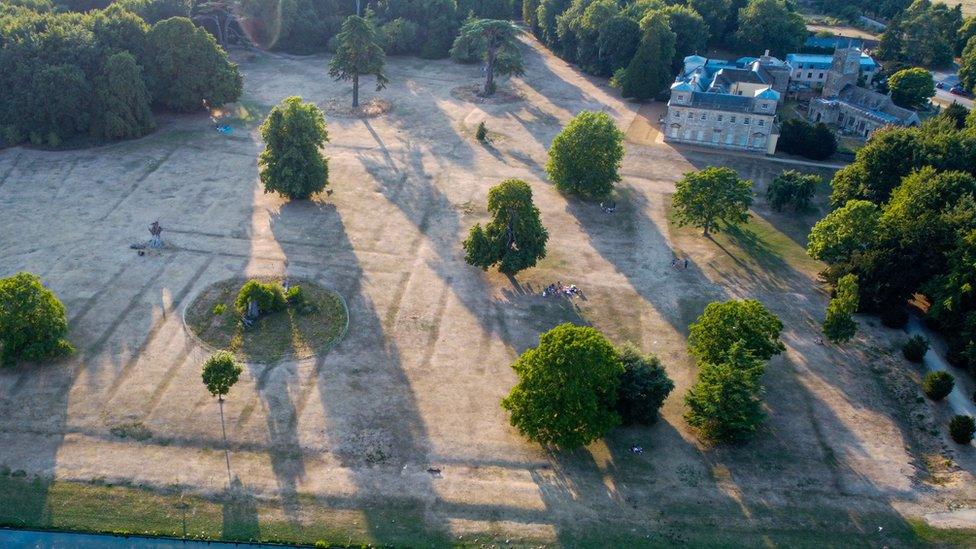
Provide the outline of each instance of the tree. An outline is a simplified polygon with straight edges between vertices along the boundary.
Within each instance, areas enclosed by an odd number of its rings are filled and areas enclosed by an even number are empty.
[[[885,128],[874,132],[866,144],[857,151],[855,162],[836,172],[832,184],[831,205],[836,208],[844,205],[847,201],[855,199],[864,199],[880,204],[887,200],[892,190],[900,183],[901,179],[912,171],[922,166],[921,161],[924,157],[920,154],[924,148],[925,138],[917,128]]]
[[[804,174],[795,170],[786,170],[775,177],[767,189],[766,194],[767,201],[773,210],[780,212],[789,207],[798,212],[803,212],[808,210],[817,187],[821,185],[822,180],[819,176],[811,174]]]
[[[965,47],[962,53],[960,60],[958,73],[962,87],[971,92],[976,88],[976,38],[970,38]]]
[[[359,80],[361,75],[375,75],[377,92],[381,90],[389,83],[384,73],[385,55],[379,41],[374,27],[368,20],[356,15],[350,15],[343,23],[341,32],[337,35],[338,45],[336,52],[329,64],[329,75],[338,80],[346,81],[351,80],[353,84],[353,108],[359,108]]]
[[[189,0],[118,0],[112,3],[118,6],[137,15],[151,25],[163,20],[175,17],[183,17],[188,18],[191,14],[192,2]]]
[[[661,10],[668,18],[669,27],[675,34],[675,51],[672,62],[671,69],[673,73],[683,68],[683,59],[689,55],[704,51],[708,40],[708,25],[700,14],[687,6],[675,5],[670,5]]]
[[[707,37],[708,41],[715,41],[724,35],[726,18],[730,15],[731,8],[731,4],[729,0],[689,0],[688,6],[699,14],[704,20],[708,28],[709,33]]]
[[[207,389],[213,396],[217,396],[219,401],[223,402],[223,397],[228,394],[230,389],[236,384],[243,369],[241,365],[237,363],[233,355],[226,351],[219,351],[214,354],[204,363],[202,371],[202,380]]]
[[[272,109],[261,128],[261,135],[267,145],[259,157],[260,177],[266,192],[275,192],[292,199],[306,199],[323,190],[329,181],[328,161],[320,150],[329,139],[324,114],[315,104],[303,102],[300,97],[294,96],[286,99]]]
[[[640,44],[635,54],[626,68],[619,71],[614,77],[614,82],[620,86],[622,95],[644,101],[652,98],[665,89],[672,80],[671,65],[675,55],[676,34],[670,30],[667,16],[659,12],[652,12],[642,19],[640,25],[642,35]]]
[[[944,66],[950,64],[959,39],[958,32],[963,23],[961,11],[958,6],[951,8],[940,2],[934,3],[928,0],[920,0],[914,2],[899,14],[883,33],[878,52],[882,59],[892,61],[896,60],[908,64],[920,66]]]
[[[546,171],[550,179],[560,191],[591,199],[607,197],[612,191],[613,184],[621,180],[618,171],[624,155],[623,135],[610,116],[602,112],[583,111],[576,116],[554,139],[550,148]]]
[[[823,331],[828,340],[837,343],[849,341],[855,335],[858,326],[852,315],[857,311],[859,304],[859,293],[856,275],[850,274],[839,279],[835,292],[835,297],[829,302],[826,312],[826,316],[823,326]]]
[[[902,346],[902,355],[908,360],[915,363],[922,363],[925,355],[928,351],[930,347],[929,341],[923,336],[919,335],[915,335],[907,340]]]
[[[689,225],[702,228],[704,236],[709,236],[712,231],[718,232],[720,228],[717,224],[721,222],[730,226],[739,224],[748,220],[748,210],[752,203],[752,181],[740,179],[733,169],[725,167],[709,167],[697,172],[686,173],[676,185],[676,191],[672,198],[677,220],[680,226]]]
[[[799,50],[809,33],[801,16],[793,11],[791,7],[783,0],[749,0],[748,4],[738,12],[738,29],[735,36],[742,49],[748,51],[762,51],[767,48],[776,56]]]
[[[22,272],[9,277],[0,279],[0,366],[12,366],[19,360],[36,361],[63,355],[74,351],[66,339],[68,328],[65,308],[56,295],[45,287],[38,276],[30,273]]]
[[[812,258],[830,263],[836,263],[848,259],[854,252],[867,250],[877,242],[880,236],[880,222],[881,212],[875,204],[864,200],[852,200],[839,209],[835,210],[814,225],[808,238],[807,254]]]
[[[668,396],[674,390],[674,383],[668,376],[659,359],[652,355],[642,355],[638,349],[632,345],[628,345],[617,351],[625,370],[621,375],[616,408],[624,424],[637,424],[650,425],[657,421],[659,410]]]
[[[96,112],[100,115],[92,122],[91,133],[96,136],[111,139],[121,139],[138,137],[148,133],[155,129],[155,121],[150,108],[150,97],[142,76],[142,68],[138,65],[134,56],[127,52],[120,52],[109,57],[102,68],[100,78],[95,81],[94,99],[97,104]]]
[[[762,390],[760,379],[764,371],[763,361],[753,357],[741,342],[735,342],[722,362],[714,363],[705,362],[701,364],[696,382],[684,397],[688,409],[684,418],[696,430],[703,439],[718,442],[731,442],[744,440],[752,436],[765,418],[760,397]]]
[[[639,24],[631,18],[618,15],[609,19],[600,27],[597,45],[601,62],[607,73],[612,75],[617,71],[627,66],[634,55],[641,41],[641,33]]]
[[[531,187],[523,181],[516,179],[509,179],[492,188],[488,195],[488,210],[493,219],[483,228],[479,223],[472,228],[467,239],[463,243],[466,261],[485,270],[497,264],[501,272],[511,275],[535,265],[538,260],[545,257],[548,233],[541,223],[538,208],[533,204]]]
[[[171,110],[185,112],[201,109],[205,104],[217,106],[237,100],[242,91],[242,79],[237,66],[229,61],[226,53],[217,43],[212,35],[185,18],[177,17],[158,22],[148,33],[147,69],[154,101]]]
[[[743,348],[752,357],[762,361],[766,361],[784,351],[785,347],[779,338],[783,328],[781,321],[757,300],[730,300],[723,302],[711,302],[696,322],[690,325],[688,343],[690,351],[700,362],[718,364],[726,362],[733,345],[740,341]]]
[[[888,87],[891,93],[892,101],[902,107],[916,110],[925,106],[930,98],[935,95],[935,87],[932,75],[928,70],[917,68],[904,69],[894,73],[888,78]]]
[[[812,124],[802,119],[788,119],[781,124],[780,137],[777,143],[777,150],[816,160],[824,160],[835,154],[837,147],[836,135],[823,123]]]
[[[967,118],[970,111],[964,106],[953,100],[953,103],[941,111],[940,116],[945,118],[953,123],[957,129],[961,129],[965,127]]]
[[[588,444],[604,435],[607,431],[620,423],[620,417],[614,409],[620,377],[625,369],[613,347],[602,334],[593,328],[562,324],[540,336],[539,346],[525,351],[512,366],[520,380],[502,401],[502,407],[510,412],[512,424],[526,437],[541,444],[551,444],[567,450]]]
[[[500,74],[520,76],[524,71],[517,35],[518,30],[511,22],[491,19],[473,19],[464,24],[452,48],[452,58],[462,51],[474,50],[479,52],[485,64],[486,80],[481,94],[486,97],[491,96],[496,90],[494,79],[496,74]]]
[[[956,34],[955,53],[956,56],[961,56],[966,46],[970,39],[976,36],[976,17],[971,16],[965,18],[963,24],[958,29]]]

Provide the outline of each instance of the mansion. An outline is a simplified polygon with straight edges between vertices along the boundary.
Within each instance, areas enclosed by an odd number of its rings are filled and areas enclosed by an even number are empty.
[[[742,58],[732,62],[693,55],[685,58],[683,68],[671,88],[667,111],[662,121],[665,141],[771,154],[775,152],[778,135],[775,116],[778,105],[785,95],[800,96],[800,90],[810,97],[809,120],[835,126],[840,132],[866,138],[875,130],[886,125],[915,125],[920,122],[916,113],[893,104],[890,97],[859,86],[872,81],[879,68],[873,60],[856,48],[841,48],[832,55],[789,54],[785,62],[769,55],[768,51],[760,58]]]

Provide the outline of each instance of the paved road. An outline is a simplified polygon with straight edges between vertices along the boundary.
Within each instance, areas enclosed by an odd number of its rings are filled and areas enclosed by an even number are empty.
[[[944,89],[936,89],[936,95],[934,99],[945,104],[950,104],[953,102],[957,102],[969,109],[972,109],[974,105],[973,99],[958,96],[951,94],[948,90],[953,86],[959,83],[959,78],[954,64],[953,69],[945,71],[932,71],[933,77],[936,83],[943,82],[945,85]]]
[[[913,316],[905,330],[911,335],[924,335],[931,343],[931,347],[924,357],[924,364],[929,371],[947,371],[953,375],[956,381],[956,385],[946,400],[955,414],[963,414],[976,417],[976,404],[973,400],[973,384],[968,374],[953,366],[944,359],[945,347],[940,337],[924,327],[920,321]]]
[[[150,549],[219,549],[283,547],[278,545],[190,541],[142,537],[126,537],[105,535],[29,531],[0,529],[0,546],[4,549],[117,549],[129,548]]]

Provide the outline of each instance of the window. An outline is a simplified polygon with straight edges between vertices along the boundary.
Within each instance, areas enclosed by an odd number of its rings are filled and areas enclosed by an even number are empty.
[[[736,116],[732,115],[730,118],[730,122],[733,123],[737,122],[736,121]]]
[[[680,112],[678,111],[674,111],[673,114],[673,118],[678,119],[676,118],[680,118]]]
[[[824,77],[824,73],[822,72],[820,72],[818,76],[819,79],[823,79]]]
[[[717,116],[717,121],[722,122],[724,118],[724,115],[720,114],[718,115]]]
[[[758,126],[764,126],[764,120],[760,119],[757,122]]]
[[[694,117],[694,113],[690,111],[689,110],[687,118],[692,119]]]
[[[813,75],[812,71],[807,73],[807,78],[810,79],[812,79]]]
[[[744,125],[749,125],[750,123],[750,118],[748,117],[744,117],[743,122]]]
[[[707,113],[702,113],[700,119],[700,120],[704,121],[707,120]]]
[[[684,101],[684,96],[683,94],[679,94],[676,96],[678,101]]]
[[[763,103],[762,102],[761,107],[763,110],[767,110],[769,105],[767,103]]]

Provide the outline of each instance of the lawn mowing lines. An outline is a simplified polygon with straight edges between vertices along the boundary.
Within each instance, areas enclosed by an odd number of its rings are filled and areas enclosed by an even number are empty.
[[[180,147],[179,145],[169,151],[157,162],[150,166],[138,177],[134,181],[126,191],[122,193],[121,197],[113,204],[99,220],[104,221],[110,216],[117,211],[120,206],[136,191],[141,183],[146,180],[149,176],[157,171],[165,162],[169,160]]]
[[[19,153],[14,159],[10,166],[0,178],[0,188],[2,188],[11,174],[12,174],[19,162],[23,156],[23,153]]]
[[[424,347],[424,351],[423,356],[419,365],[422,372],[426,372],[430,367],[431,361],[433,357],[439,337],[442,322],[447,305],[448,299],[452,292],[448,284],[445,284],[442,290],[437,304],[433,329],[429,330],[429,335],[427,343]]]
[[[112,382],[104,399],[107,404],[129,378],[133,369],[149,346],[156,338],[159,332],[166,323],[174,320],[180,322],[180,314],[171,315],[167,317],[164,312],[164,316],[156,321],[141,344],[123,366],[121,370]],[[214,261],[214,256],[209,256],[191,277],[173,297],[171,311],[176,311],[191,289]],[[185,340],[184,335],[180,329],[177,336]]]
[[[104,295],[108,291],[116,286],[119,279],[124,273],[127,267],[133,263],[131,259],[128,263],[123,263],[120,269],[97,291],[84,302],[77,312],[69,316],[68,321],[69,325],[75,324],[88,313],[91,309]]]

